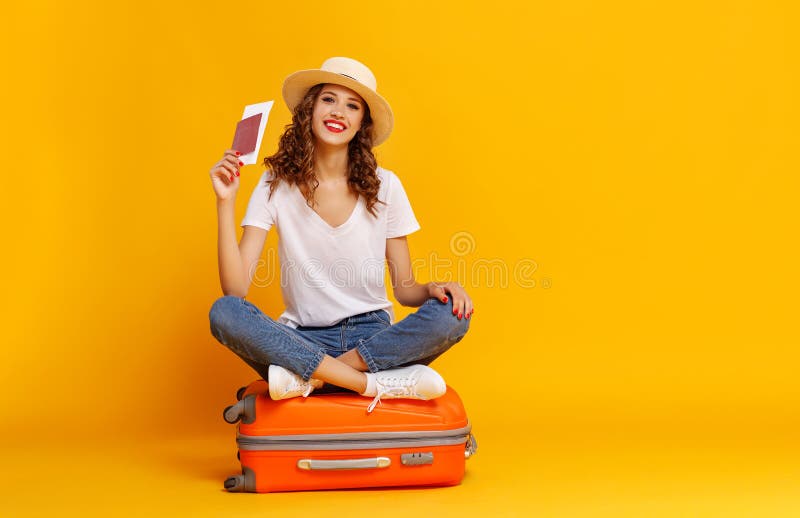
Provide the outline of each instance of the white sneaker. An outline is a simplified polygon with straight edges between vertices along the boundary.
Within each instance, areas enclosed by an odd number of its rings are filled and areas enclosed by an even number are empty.
[[[382,399],[404,398],[426,400],[437,398],[445,393],[447,388],[444,379],[433,369],[425,365],[413,365],[408,367],[386,370],[375,373],[377,394],[366,411],[371,412]]]
[[[307,397],[319,383],[317,380],[313,380],[305,381],[298,375],[284,368],[277,365],[270,365],[268,373],[268,381],[270,397],[274,400],[280,400],[300,396]]]

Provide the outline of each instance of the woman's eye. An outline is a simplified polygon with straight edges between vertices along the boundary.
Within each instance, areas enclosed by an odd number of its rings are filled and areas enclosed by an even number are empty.
[[[328,96],[329,97],[324,97],[322,98],[323,102],[333,102],[334,100],[333,98]]]
[[[352,109],[357,110],[359,109],[359,106],[351,103],[347,106]]]

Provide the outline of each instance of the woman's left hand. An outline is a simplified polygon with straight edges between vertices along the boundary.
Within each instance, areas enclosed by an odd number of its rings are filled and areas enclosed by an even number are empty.
[[[451,295],[453,300],[453,314],[459,318],[470,318],[474,311],[474,307],[471,299],[461,285],[456,282],[439,283],[431,282],[427,284],[430,297],[435,297],[444,303],[448,302],[447,292]]]

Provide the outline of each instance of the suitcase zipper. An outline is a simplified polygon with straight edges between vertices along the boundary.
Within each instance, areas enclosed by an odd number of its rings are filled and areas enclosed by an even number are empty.
[[[459,429],[443,431],[401,432],[377,432],[334,434],[319,434],[272,436],[252,436],[237,434],[237,444],[241,450],[352,450],[363,449],[444,446],[462,444],[466,444],[470,436],[471,424]]]

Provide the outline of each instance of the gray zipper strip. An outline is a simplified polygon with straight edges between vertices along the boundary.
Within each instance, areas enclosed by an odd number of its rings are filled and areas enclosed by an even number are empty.
[[[465,444],[471,430],[471,423],[466,426],[453,430],[409,432],[378,432],[331,434],[286,435],[280,436],[252,436],[237,434],[237,444],[241,450],[324,450],[390,448],[437,446]]]
[[[368,441],[330,441],[326,442],[294,441],[281,443],[277,442],[266,443],[237,438],[239,449],[247,451],[312,450],[353,450],[395,448],[410,448],[444,446],[463,444],[467,443],[468,435],[467,436],[453,437],[434,439],[382,440]]]

